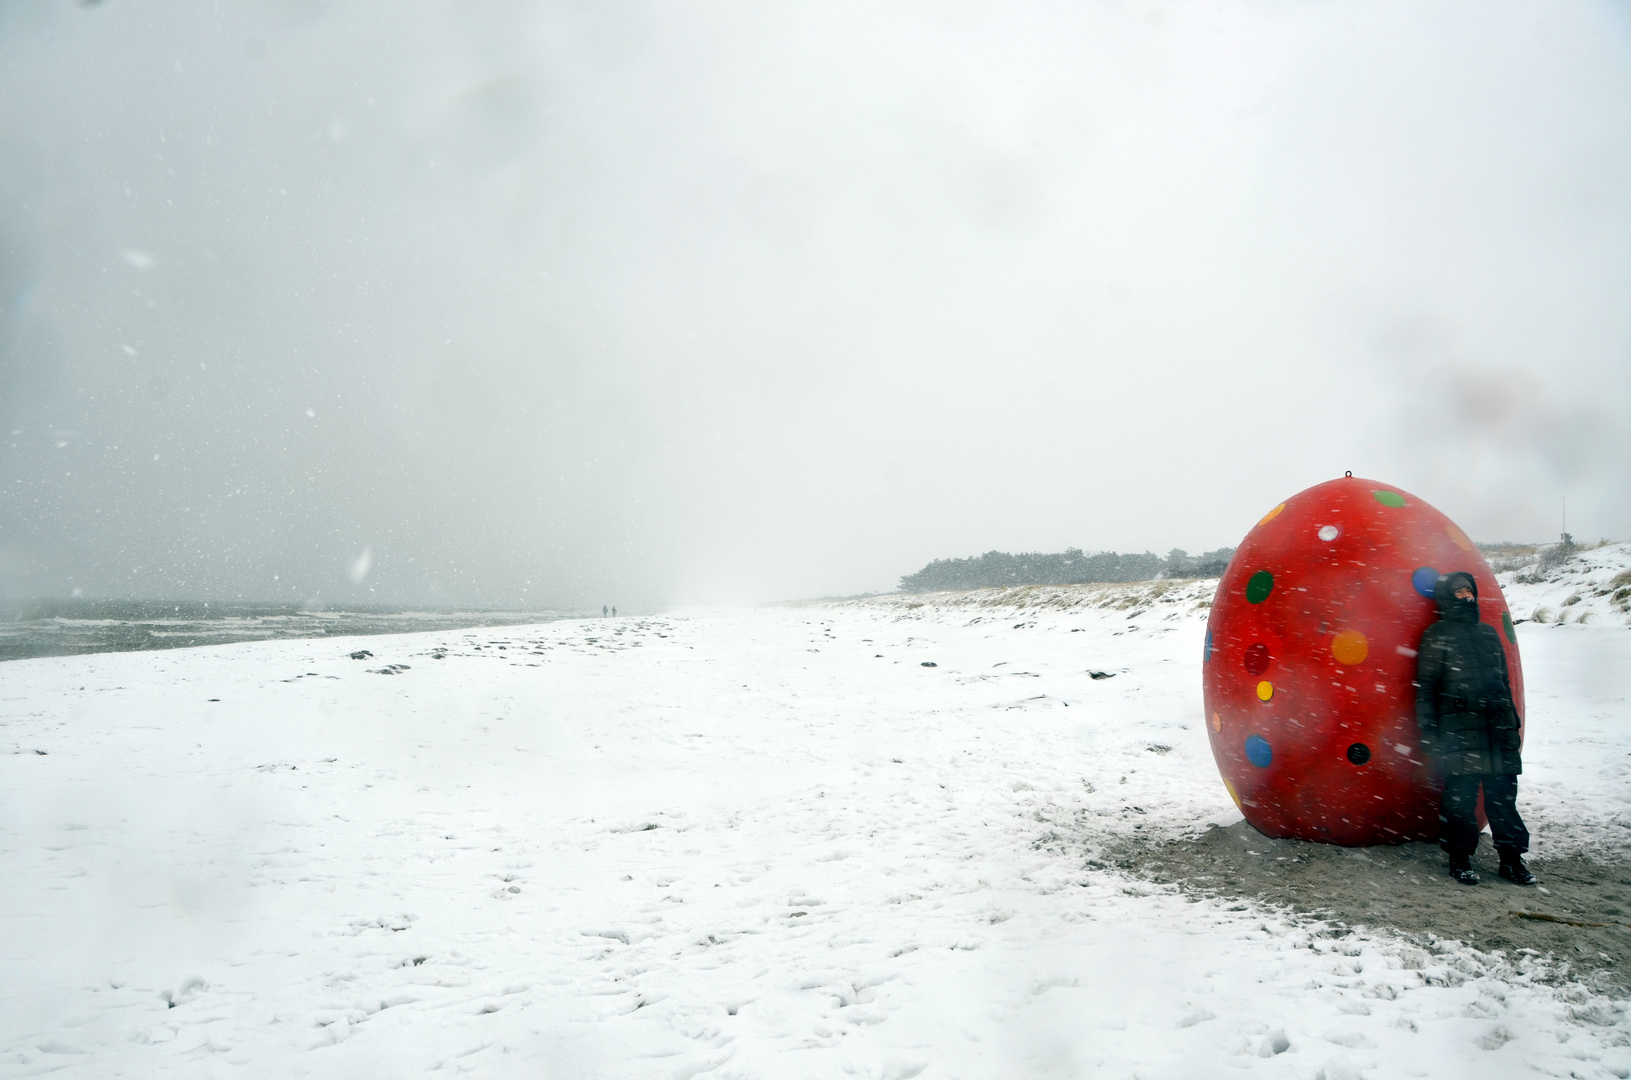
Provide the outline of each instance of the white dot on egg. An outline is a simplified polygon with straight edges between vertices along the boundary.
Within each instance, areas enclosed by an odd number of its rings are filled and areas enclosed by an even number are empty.
[[[1329,542],[1335,539],[1340,534],[1340,529],[1334,525],[1325,525],[1320,528],[1317,534],[1320,540]]]

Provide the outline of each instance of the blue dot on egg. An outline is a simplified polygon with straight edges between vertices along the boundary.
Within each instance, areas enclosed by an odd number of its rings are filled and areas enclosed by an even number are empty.
[[[1262,736],[1254,734],[1246,737],[1244,745],[1246,755],[1251,764],[1260,768],[1266,768],[1272,761],[1273,756],[1271,746]]]
[[[1419,594],[1430,599],[1434,598],[1436,584],[1440,575],[1436,569],[1427,566],[1423,566],[1416,569],[1412,575],[1412,585]]]
[[[1213,651],[1213,640],[1211,631],[1209,629],[1206,634],[1203,655],[1203,664],[1209,661]]]

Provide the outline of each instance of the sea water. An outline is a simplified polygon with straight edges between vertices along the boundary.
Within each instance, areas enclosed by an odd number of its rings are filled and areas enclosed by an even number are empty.
[[[369,635],[537,623],[572,617],[570,613],[555,611],[435,610],[358,609],[354,610],[312,610],[293,605],[203,602],[179,603],[71,600],[33,603],[17,607],[0,620],[0,661],[34,657],[174,648],[280,638]]]

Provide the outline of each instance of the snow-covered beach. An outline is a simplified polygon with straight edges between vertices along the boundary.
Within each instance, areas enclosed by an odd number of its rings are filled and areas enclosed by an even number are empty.
[[[1096,857],[1112,847],[1192,836],[1241,820],[1218,779],[1200,722],[1198,663],[1209,582],[949,594],[372,638],[278,642],[10,662],[0,677],[0,1076],[359,1076],[443,1070],[513,1077],[1204,1077],[1235,1066],[1273,1077],[1631,1076],[1631,1024],[1608,957],[1494,954],[1428,933],[1337,925],[1259,901],[1144,880]],[[1626,865],[1631,848],[1631,632],[1606,583],[1628,563],[1619,546],[1584,556],[1572,579],[1506,586],[1520,624],[1531,720],[1523,795],[1543,884],[1548,855]],[[1399,873],[1386,889],[1544,912],[1550,896],[1490,881],[1476,890]],[[1624,905],[1592,921],[1631,922]]]
[[[1143,1080],[1631,1077],[1631,1],[1365,2],[553,3],[0,1],[0,1078],[353,1079],[452,1073],[519,1080]],[[1503,845],[1468,852],[1474,784],[1449,786],[1447,841],[1353,848],[1299,841],[1436,838],[1434,770],[1483,783]]]

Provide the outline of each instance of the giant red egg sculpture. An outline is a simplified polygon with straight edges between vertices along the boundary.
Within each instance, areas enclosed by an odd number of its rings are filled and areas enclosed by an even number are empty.
[[[1421,751],[1414,712],[1416,645],[1437,614],[1432,588],[1441,574],[1465,570],[1477,580],[1481,619],[1496,628],[1505,649],[1517,711],[1524,716],[1523,680],[1513,624],[1502,591],[1478,549],[1453,522],[1425,502],[1391,485],[1349,476],[1307,489],[1268,512],[1247,535],[1221,579],[1209,617],[1203,668],[1204,697],[1211,747],[1227,788],[1249,823],[1267,835],[1355,846],[1437,839],[1439,782]]]

